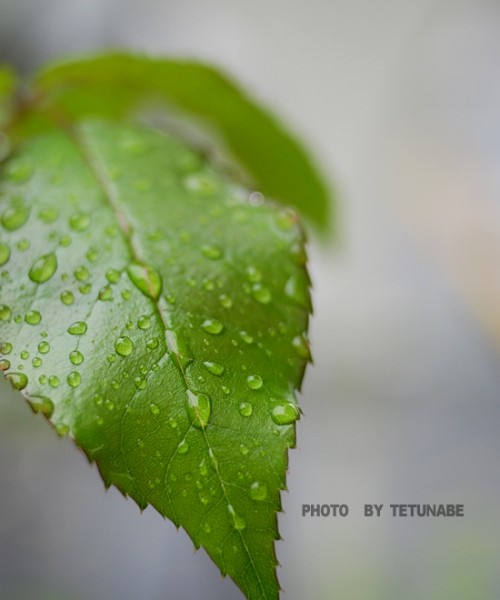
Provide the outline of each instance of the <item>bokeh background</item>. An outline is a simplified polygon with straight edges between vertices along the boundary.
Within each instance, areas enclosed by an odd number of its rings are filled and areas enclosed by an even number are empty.
[[[301,402],[305,415],[298,425],[299,449],[290,453],[289,492],[282,495],[286,512],[278,517],[284,541],[277,544],[284,600],[389,600],[497,600],[500,596],[500,183],[500,5],[497,0],[307,0],[51,0],[0,0],[0,58],[26,73],[55,56],[116,46],[201,59],[220,65],[301,135],[338,193],[337,243],[322,245],[313,238],[310,248],[315,310],[311,334],[315,365],[307,371]],[[66,440],[60,440],[2,381],[0,390],[0,598],[7,600],[236,600],[242,596],[231,581],[223,579],[202,550],[194,554],[188,537],[150,509],[142,513],[114,489],[106,493],[95,468]],[[465,503],[466,517],[458,519],[363,519],[362,504],[369,503]],[[302,519],[302,503],[348,503],[351,511],[347,519]]]

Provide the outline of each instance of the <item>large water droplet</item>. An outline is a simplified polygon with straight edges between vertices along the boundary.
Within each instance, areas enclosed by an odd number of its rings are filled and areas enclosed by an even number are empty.
[[[249,491],[249,495],[253,500],[258,501],[263,501],[267,498],[268,492],[266,484],[258,481],[255,481],[250,487]]]
[[[263,384],[263,382],[262,378],[258,375],[251,375],[247,377],[247,384],[249,388],[253,390],[257,390],[261,388]]]
[[[4,355],[9,355],[11,352],[13,348],[12,344],[8,342],[3,342],[1,343],[0,344],[0,353]]]
[[[28,380],[27,376],[23,373],[13,372],[6,375],[6,379],[10,382],[14,389],[21,390],[25,388],[28,384]]]
[[[279,425],[287,425],[291,424],[296,421],[299,417],[299,411],[296,405],[292,402],[285,400],[278,402],[274,404],[271,415],[274,422]]]
[[[239,406],[239,411],[242,416],[247,417],[251,416],[253,412],[253,408],[251,404],[247,402],[242,402]]]
[[[217,335],[221,333],[223,329],[223,324],[219,321],[215,319],[206,319],[201,325],[204,331],[213,335]]]
[[[72,335],[83,335],[86,333],[87,329],[87,325],[85,322],[81,321],[77,321],[70,326],[67,331]]]
[[[115,343],[115,349],[118,355],[125,357],[131,354],[134,348],[134,346],[130,338],[124,336],[118,338]]]
[[[5,321],[9,320],[11,315],[11,308],[8,306],[4,304],[0,305],[0,320]]]
[[[160,275],[154,268],[145,264],[133,263],[126,269],[131,280],[138,289],[147,296],[157,301],[161,293],[162,283]]]
[[[14,231],[18,229],[24,225],[27,220],[29,216],[30,210],[26,205],[21,204],[21,205],[12,206],[5,211],[2,216],[1,222],[4,228],[9,231]]]
[[[0,359],[0,371],[5,371],[9,369],[10,369],[11,364],[9,360],[5,359]]]
[[[7,263],[10,257],[10,250],[9,246],[5,243],[4,242],[0,242],[0,266],[2,266],[6,263]]]
[[[79,351],[75,350],[70,353],[69,358],[70,362],[75,365],[79,365],[83,362],[84,358],[83,354]]]
[[[35,396],[28,398],[32,409],[36,413],[41,413],[50,418],[54,411],[54,404],[51,399],[44,396]]]
[[[31,310],[26,313],[25,318],[25,322],[31,325],[36,325],[40,323],[42,318],[40,312],[35,310]]]
[[[246,527],[246,523],[244,519],[236,513],[235,509],[232,505],[228,505],[228,511],[233,521],[234,527],[238,530],[242,530]]]
[[[203,363],[206,369],[211,373],[215,375],[220,376],[224,373],[224,367],[221,365],[217,363],[209,361],[207,361]]]
[[[272,297],[270,290],[267,287],[263,286],[259,283],[253,285],[251,291],[253,298],[262,304],[267,304],[271,301]]]
[[[42,283],[47,281],[55,274],[57,267],[57,259],[55,254],[53,253],[39,257],[32,266],[29,272],[29,276],[32,281],[36,283]]]
[[[90,216],[82,212],[78,212],[70,216],[69,223],[70,227],[75,231],[82,231],[88,228],[90,221]]]
[[[203,429],[207,426],[211,415],[211,402],[209,396],[202,393],[196,394],[188,390],[187,393],[187,409],[188,415],[194,426]]]

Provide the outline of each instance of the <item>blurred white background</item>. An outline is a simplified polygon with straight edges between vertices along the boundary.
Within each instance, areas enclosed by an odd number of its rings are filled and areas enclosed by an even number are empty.
[[[284,600],[495,599],[500,598],[500,479],[498,469],[500,454],[500,91],[500,4],[495,0],[331,1],[323,0],[188,0],[182,4],[168,0],[0,0],[0,57],[27,73],[52,57],[102,48],[121,47],[202,59],[223,67],[302,136],[338,193],[338,243],[321,247],[313,238],[310,256],[315,308],[311,336],[316,365],[308,370],[301,400],[305,416],[298,425],[298,450],[290,452],[289,492],[283,495],[285,513],[278,517],[284,541],[277,544]],[[221,580],[217,569],[201,551],[194,555],[188,537],[148,509],[141,516],[135,504],[112,489],[105,495],[98,473],[68,441],[58,441],[46,423],[36,416],[1,381],[0,428],[0,597],[9,600],[177,600],[201,598],[235,600],[242,596],[230,580]],[[362,504],[376,503],[465,503],[465,519],[363,519]],[[352,512],[347,519],[302,519],[302,503],[348,503]]]

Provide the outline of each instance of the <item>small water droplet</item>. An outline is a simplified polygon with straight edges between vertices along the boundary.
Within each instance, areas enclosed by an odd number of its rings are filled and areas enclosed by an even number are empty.
[[[224,373],[224,369],[225,370],[223,366],[217,363],[209,361],[207,361],[203,363],[206,369],[211,373],[215,375],[220,376]]]
[[[194,393],[190,390],[187,390],[187,413],[194,426],[203,430],[207,425],[211,415],[211,402],[209,396],[202,393],[198,394]]]
[[[99,257],[99,252],[94,248],[92,247],[87,251],[86,256],[89,262],[96,262]]]
[[[75,365],[79,365],[83,362],[84,358],[83,354],[79,351],[75,350],[70,353],[69,358],[70,362]]]
[[[254,342],[254,339],[252,335],[245,331],[240,331],[239,333],[240,337],[245,343],[250,345],[251,344]]]
[[[11,343],[7,342],[2,342],[0,345],[0,353],[4,355],[8,355],[11,353],[12,349],[13,348]]]
[[[67,424],[63,423],[58,423],[54,425],[54,427],[56,432],[60,437],[64,437],[68,435],[70,430],[69,426]]]
[[[246,522],[245,521],[242,517],[237,514],[233,506],[232,505],[228,505],[228,511],[230,515],[232,518],[235,529],[239,530],[243,530],[246,526]]]
[[[126,301],[130,300],[131,296],[131,291],[128,289],[123,289],[121,293],[121,297]]]
[[[109,354],[107,357],[107,359],[108,363],[112,364],[116,359],[116,354]]]
[[[115,343],[115,350],[120,356],[125,357],[131,354],[134,348],[134,346],[130,338],[124,336],[118,338]]]
[[[67,382],[70,386],[74,388],[78,387],[81,383],[81,376],[79,372],[73,371],[68,374],[67,378]]]
[[[256,481],[251,484],[249,491],[250,498],[256,501],[263,501],[267,498],[268,490],[266,484],[258,481]]]
[[[55,254],[51,253],[43,256],[36,260],[29,272],[29,276],[32,281],[36,283],[43,283],[49,280],[54,274],[57,268],[57,259]]]
[[[127,268],[127,272],[133,284],[145,295],[155,300],[158,300],[162,286],[162,281],[158,272],[152,267],[145,264],[133,263]]]
[[[108,285],[100,289],[98,296],[99,300],[104,301],[111,301],[113,298],[113,292],[111,286]]]
[[[249,451],[248,447],[243,444],[240,444],[240,453],[244,456],[246,456],[249,452]]]
[[[61,292],[60,298],[63,304],[68,305],[69,305],[73,304],[74,300],[74,296],[72,292],[68,290]]]
[[[40,323],[42,318],[40,312],[35,310],[31,310],[26,313],[25,318],[25,322],[31,325],[36,325]]]
[[[137,324],[140,329],[145,330],[149,329],[151,324],[151,320],[149,316],[145,315],[139,317]]]
[[[225,308],[231,308],[233,304],[231,297],[226,294],[223,294],[219,296],[219,298],[220,304]]]
[[[253,283],[256,283],[261,281],[262,275],[260,270],[253,266],[248,266],[246,269],[246,276],[247,280]]]
[[[39,368],[42,364],[42,359],[39,357],[34,357],[32,360],[32,366],[35,368]]]
[[[152,350],[157,348],[159,344],[159,342],[158,338],[151,338],[153,339],[149,339],[146,344],[147,347]]]
[[[296,421],[299,417],[299,412],[297,406],[292,402],[286,400],[280,401],[274,405],[271,415],[274,422],[279,425],[288,425]]]
[[[47,341],[43,341],[38,344],[38,351],[42,354],[47,354],[50,350],[50,345]]]
[[[215,319],[206,319],[201,325],[204,330],[208,333],[213,335],[217,335],[221,333],[223,329],[223,326],[221,322]]]
[[[27,360],[29,357],[30,356],[28,351],[27,350],[23,350],[22,352],[21,350],[20,356],[22,360]]]
[[[86,333],[87,329],[87,325],[85,322],[81,321],[77,321],[70,326],[67,331],[72,335],[83,335]]]
[[[180,443],[177,450],[179,454],[183,454],[187,453],[189,449],[189,445],[185,439],[183,439]]]
[[[79,286],[79,290],[82,294],[86,295],[90,293],[92,289],[92,285],[88,283],[87,283]]]
[[[59,211],[55,208],[53,207],[46,207],[39,212],[39,217],[43,222],[48,224],[53,223],[57,220],[59,215]]]
[[[292,341],[292,345],[297,355],[301,358],[306,360],[310,360],[311,356],[308,342],[305,333],[294,337]]]
[[[111,400],[107,399],[105,402],[105,404],[106,408],[110,411],[114,410],[115,406],[115,403]]]
[[[261,388],[263,384],[263,382],[262,378],[258,375],[251,375],[247,377],[247,384],[249,388],[253,390],[257,390]]]
[[[4,242],[0,242],[0,266],[2,266],[6,263],[7,263],[10,257],[10,250],[9,246],[5,243]]]
[[[112,284],[116,284],[120,281],[121,275],[121,274],[118,270],[114,269],[110,269],[106,272],[105,276],[108,281]]]
[[[77,280],[80,281],[84,281],[88,280],[90,274],[89,273],[88,269],[84,266],[80,266],[74,271],[74,275]]]
[[[28,382],[28,377],[23,373],[13,372],[6,375],[6,379],[10,382],[13,388],[17,390],[22,390],[27,386]]]
[[[23,183],[27,181],[32,177],[34,170],[33,165],[30,160],[23,158],[19,158],[11,162],[8,166],[6,170],[6,174],[9,179],[17,183]]]
[[[80,232],[86,230],[90,224],[90,218],[88,214],[82,212],[78,212],[74,214],[69,218],[69,224],[72,230]]]
[[[239,411],[242,416],[247,417],[251,416],[253,412],[253,408],[251,404],[247,402],[242,402],[239,406]]]
[[[160,408],[155,404],[150,404],[150,410],[151,414],[155,416],[159,414],[160,412]]]
[[[142,376],[141,376],[134,378],[134,384],[137,389],[142,390],[146,388],[147,382],[146,378]]]
[[[221,258],[223,253],[222,254],[222,249],[218,246],[210,244],[206,244],[201,247],[202,254],[206,257],[213,260],[217,260]]]
[[[27,251],[30,247],[31,245],[30,241],[27,239],[23,239],[19,241],[18,241],[16,245],[16,247],[19,251],[23,252]]]
[[[60,382],[59,378],[56,376],[53,375],[49,377],[48,382],[50,386],[56,388],[59,386]]]
[[[11,308],[8,306],[4,304],[0,305],[0,320],[5,321],[9,320],[11,316]]]
[[[5,359],[1,359],[0,362],[0,371],[5,371],[9,369],[10,369],[11,364],[9,360]]]
[[[285,292],[286,296],[290,298],[296,302],[296,303],[305,308],[309,308],[310,303],[309,298],[307,285],[296,275],[292,275],[287,281],[285,287]]]
[[[222,391],[225,395],[229,395],[231,392],[230,388],[226,386],[222,386]]]
[[[1,222],[4,228],[9,231],[14,231],[18,229],[24,225],[28,219],[30,213],[30,209],[26,205],[20,204],[19,205],[11,206],[3,213],[2,217]]]
[[[204,195],[210,195],[214,193],[217,189],[217,183],[209,174],[205,173],[192,173],[185,178],[183,182],[186,189],[197,194]]]
[[[48,398],[44,396],[34,396],[27,399],[29,400],[32,409],[35,413],[39,413],[43,414],[50,419],[54,411],[54,403]]]
[[[209,534],[211,533],[211,526],[207,523],[205,523],[203,527],[203,529],[204,533],[208,535]]]
[[[268,304],[272,299],[272,295],[270,291],[267,287],[263,286],[259,283],[252,285],[251,291],[253,298],[262,304]]]
[[[178,427],[178,424],[176,419],[172,417],[170,417],[168,422],[171,428],[174,429]]]
[[[63,247],[67,247],[70,245],[72,240],[70,236],[68,235],[62,235],[59,241],[59,245]]]

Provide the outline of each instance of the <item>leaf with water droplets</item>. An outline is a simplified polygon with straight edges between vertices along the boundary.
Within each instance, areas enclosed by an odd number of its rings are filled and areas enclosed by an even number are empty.
[[[0,318],[0,368],[13,386],[26,397],[34,411],[48,417],[59,436],[70,436],[98,466],[106,485],[114,484],[142,508],[150,504],[188,532],[196,546],[203,546],[224,574],[230,574],[250,600],[276,599],[279,595],[274,548],[281,490],[285,488],[287,449],[295,444],[295,422],[300,417],[294,393],[299,388],[309,352],[306,334],[309,306],[309,281],[302,261],[296,261],[297,247],[303,247],[303,236],[296,221],[267,201],[249,202],[248,192],[229,182],[201,158],[169,136],[131,125],[90,121],[29,140],[0,168],[0,259],[2,263]]]

